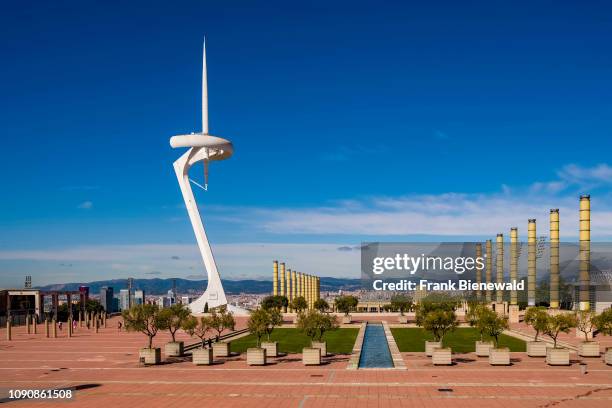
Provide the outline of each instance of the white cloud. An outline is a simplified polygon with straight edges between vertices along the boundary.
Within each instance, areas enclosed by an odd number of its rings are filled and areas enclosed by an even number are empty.
[[[93,208],[93,202],[91,201],[85,201],[81,203],[78,206],[79,209],[89,209]]]

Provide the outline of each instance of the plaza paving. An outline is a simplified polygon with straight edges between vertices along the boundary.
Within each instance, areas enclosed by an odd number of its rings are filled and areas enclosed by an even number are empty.
[[[138,349],[147,342],[143,334],[118,332],[115,319],[110,319],[107,328],[97,333],[80,327],[73,338],[68,338],[65,330],[59,334],[60,338],[45,338],[43,325],[39,325],[37,334],[26,334],[24,327],[14,328],[13,341],[6,341],[5,329],[0,330],[0,388],[52,388],[72,386],[77,388],[75,400],[66,402],[42,402],[28,401],[10,402],[7,406],[110,407],[189,407],[193,406],[236,407],[450,407],[612,407],[612,368],[604,365],[601,358],[582,359],[588,363],[588,374],[582,376],[576,355],[572,354],[573,365],[569,367],[548,367],[542,359],[529,358],[523,353],[512,353],[513,365],[509,367],[490,367],[486,358],[477,359],[472,353],[453,355],[456,363],[453,367],[434,367],[422,353],[403,353],[407,370],[346,370],[348,356],[335,356],[327,359],[323,367],[303,367],[299,355],[290,355],[274,359],[267,367],[247,367],[244,355],[219,360],[217,365],[208,367],[192,365],[189,357],[168,359],[162,366],[143,367],[138,364]],[[153,342],[161,347],[170,337],[162,332]],[[184,334],[180,334],[181,341],[196,342]]]

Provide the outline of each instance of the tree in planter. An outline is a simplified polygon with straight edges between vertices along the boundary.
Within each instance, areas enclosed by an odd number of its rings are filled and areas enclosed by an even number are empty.
[[[431,332],[436,342],[441,342],[445,334],[455,330],[457,326],[456,316],[454,311],[438,310],[433,310],[428,313],[423,320],[422,327],[427,331]]]
[[[217,332],[216,339],[219,340],[223,332],[227,329],[234,330],[235,326],[235,320],[232,313],[228,311],[225,306],[221,306],[217,309],[213,309],[210,317],[211,327]]]
[[[261,303],[261,307],[264,309],[271,309],[273,308],[280,309],[288,306],[288,301],[287,297],[278,295],[276,296],[268,296],[263,299]]]
[[[608,308],[600,314],[594,317],[593,320],[594,324],[598,331],[604,335],[612,336],[612,308]]]
[[[291,308],[296,311],[296,313],[300,314],[303,311],[307,309],[308,305],[308,304],[305,298],[301,296],[294,298],[291,304]]]
[[[311,341],[322,341],[324,334],[329,331],[338,329],[339,325],[335,316],[328,314],[322,313],[316,310],[311,310],[305,313],[300,313],[297,324],[297,328],[311,339]]]
[[[574,315],[568,313],[564,313],[553,316],[548,316],[547,321],[546,328],[542,331],[547,335],[553,340],[553,347],[557,349],[557,341],[558,335],[562,332],[569,333],[570,329],[576,326],[576,319]]]
[[[314,308],[319,311],[323,313],[327,311],[329,309],[329,305],[328,302],[323,299],[319,299],[314,302]]]
[[[122,315],[126,330],[140,332],[144,334],[148,337],[148,348],[151,349],[153,339],[157,334],[160,327],[164,325],[164,322],[160,318],[158,306],[149,304],[143,304],[141,305],[136,305],[127,310],[123,310]]]
[[[183,327],[186,332],[191,336],[195,336],[201,339],[201,345],[202,349],[207,348],[205,347],[206,341],[206,337],[207,333],[211,331],[212,327],[210,317],[205,317],[197,318],[193,316],[190,316],[185,323]]]
[[[337,310],[345,314],[347,317],[351,311],[358,305],[358,299],[353,296],[342,296],[335,299],[335,305]]]
[[[416,322],[417,326],[423,327],[426,316],[431,312],[440,310],[441,311],[452,312],[453,314],[456,306],[456,300],[453,299],[447,296],[438,295],[434,296],[433,294],[427,297],[418,303],[415,308],[416,314]]]
[[[283,322],[282,314],[279,309],[274,308],[267,310],[268,318],[266,329],[267,339],[269,343],[271,340],[271,335],[273,331],[276,327],[281,326]]]
[[[484,329],[486,333],[494,339],[495,348],[499,348],[499,336],[509,327],[508,320],[507,316],[501,316],[491,310],[487,309],[489,312],[484,312],[480,315],[479,324]]]
[[[533,341],[537,342],[538,340],[539,334],[545,330],[547,326],[548,316],[547,309],[541,306],[539,307],[532,307],[528,308],[525,314],[524,318],[524,322],[535,330],[536,333]]]
[[[577,330],[583,333],[585,337],[585,342],[590,342],[589,335],[591,332],[592,334],[595,327],[594,321],[595,313],[591,311],[582,310],[584,311],[578,311],[575,316],[576,322],[576,326]]]
[[[395,311],[399,311],[401,316],[406,312],[411,311],[414,306],[413,302],[408,296],[398,295],[391,298],[390,307]]]
[[[484,342],[484,334],[488,332],[485,323],[495,312],[490,309],[486,306],[482,304],[473,304],[470,305],[466,314],[466,319],[470,326],[475,328],[479,332],[480,338],[480,342]]]
[[[184,304],[177,303],[167,308],[161,309],[159,313],[161,320],[163,324],[161,328],[169,331],[172,338],[172,342],[176,342],[176,332],[182,328],[188,320],[191,315],[189,310]]]
[[[264,334],[268,333],[268,328],[270,321],[270,311],[263,308],[259,308],[251,312],[250,316],[247,323],[247,327],[250,333],[256,337],[257,341],[257,348],[261,348],[261,339]]]

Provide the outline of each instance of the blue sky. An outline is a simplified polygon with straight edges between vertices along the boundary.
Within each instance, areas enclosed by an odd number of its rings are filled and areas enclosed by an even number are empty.
[[[181,277],[202,275],[202,267],[171,164],[180,155],[167,144],[170,135],[200,130],[200,54],[203,34],[207,35],[211,133],[231,139],[236,149],[231,160],[211,165],[209,192],[197,195],[223,277],[267,277],[272,258],[286,259],[305,272],[334,276],[357,276],[358,255],[335,249],[365,240],[436,239],[485,239],[516,225],[524,233],[527,218],[538,218],[544,235],[549,207],[561,207],[562,237],[575,237],[578,193],[589,192],[593,197],[595,237],[612,237],[611,160],[612,15],[606,2],[470,2],[430,2],[426,4],[399,2],[233,2],[34,2],[5,4],[1,17],[0,116],[4,157],[0,164],[3,198],[0,202],[0,285],[19,286],[25,274],[33,274],[34,284],[131,276]]]

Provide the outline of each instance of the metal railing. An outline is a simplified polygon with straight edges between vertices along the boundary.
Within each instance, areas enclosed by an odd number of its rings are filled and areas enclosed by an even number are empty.
[[[220,336],[218,340],[217,340],[216,336],[205,339],[204,342],[206,344],[210,341],[211,345],[212,344],[218,341],[224,341],[245,333],[249,330],[245,328],[245,329],[238,330],[224,335]],[[184,351],[190,351],[194,349],[200,348],[202,344],[202,340],[194,343],[184,346]]]

